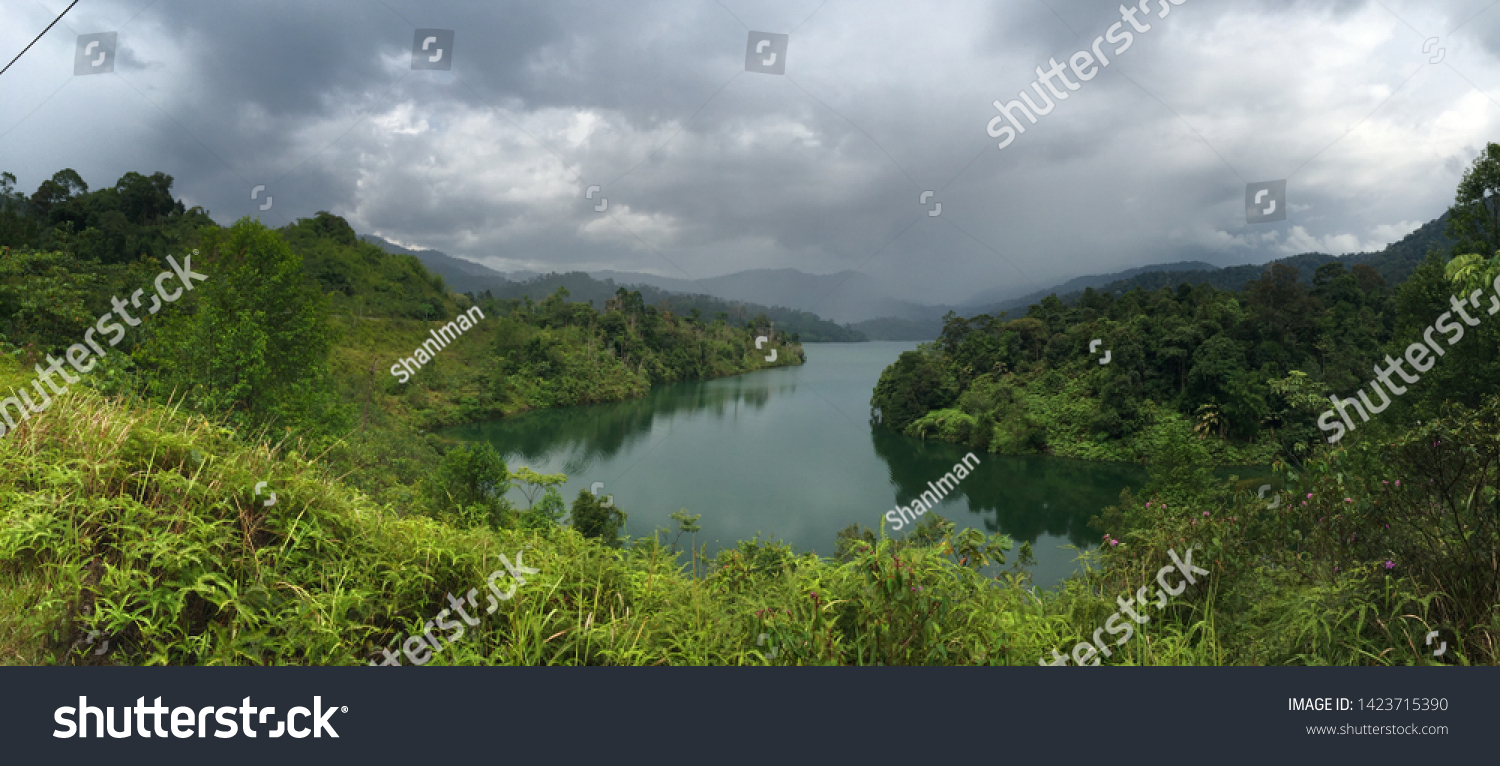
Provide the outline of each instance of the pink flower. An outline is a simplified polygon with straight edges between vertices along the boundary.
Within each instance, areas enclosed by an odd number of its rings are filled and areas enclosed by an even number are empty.
[[[1401,481],[1399,480],[1398,479],[1395,483],[1395,486],[1399,486],[1401,485]]]
[[[1111,539],[1109,543],[1113,546],[1117,546],[1120,542],[1117,540]]]
[[[1351,503],[1353,502],[1351,498],[1346,498],[1343,500],[1347,503]]]
[[[1313,497],[1313,494],[1309,492],[1307,495],[1307,498],[1310,499]]]
[[[1203,512],[1203,516],[1207,517],[1210,515],[1209,512],[1205,511]]]

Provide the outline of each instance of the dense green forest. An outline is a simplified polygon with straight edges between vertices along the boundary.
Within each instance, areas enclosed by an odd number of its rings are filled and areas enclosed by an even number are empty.
[[[741,325],[747,317],[763,317],[765,322],[777,325],[791,336],[794,342],[858,342],[868,340],[864,334],[811,313],[783,307],[770,307],[726,300],[703,294],[680,295],[645,284],[622,288],[611,279],[597,280],[583,272],[571,272],[563,274],[550,273],[519,282],[493,280],[479,290],[469,291],[497,298],[517,300],[532,296],[553,294],[562,288],[576,301],[597,302],[602,304],[621,289],[640,294],[644,302],[678,314],[715,317]]]
[[[883,375],[871,402],[888,427],[998,450],[1146,460],[1153,478],[1095,518],[1102,545],[1083,554],[1094,565],[1053,592],[1030,588],[1028,547],[929,515],[902,539],[852,526],[831,558],[796,553],[778,541],[748,540],[709,559],[696,547],[697,517],[681,511],[667,537],[621,538],[625,510],[582,492],[569,503],[556,489],[565,477],[509,467],[491,447],[447,444],[423,432],[432,426],[549,407],[640,396],[651,384],[766,368],[754,338],[771,334],[781,364],[802,362],[801,347],[767,319],[683,314],[622,289],[597,308],[557,290],[541,301],[457,295],[413,259],[359,241],[345,221],[326,212],[276,231],[246,219],[225,228],[170,198],[171,177],[131,175],[92,193],[75,172],[63,171],[26,197],[6,175],[0,208],[0,390],[17,392],[0,450],[0,662],[16,664],[414,664],[411,638],[432,630],[432,617],[510,563],[535,569],[478,624],[444,636],[428,664],[888,664],[1031,665],[1062,653],[1084,662],[1120,595],[1151,587],[1184,554],[1200,576],[1103,658],[1109,664],[1427,664],[1435,661],[1422,637],[1440,627],[1451,640],[1444,663],[1492,664],[1499,660],[1500,451],[1495,329],[1484,322],[1384,412],[1331,446],[1315,424],[1331,393],[1351,397],[1374,360],[1402,352],[1459,295],[1491,286],[1500,268],[1500,226],[1487,199],[1500,190],[1500,146],[1491,145],[1466,176],[1446,225],[1456,244],[1392,285],[1372,268],[1320,267],[1308,287],[1291,269],[1274,269],[1241,293],[1200,286],[1043,301],[1015,320],[947,317],[940,340],[904,355]],[[1274,498],[1213,478],[1215,462],[1276,460],[1280,474]],[[429,355],[415,353],[450,321],[483,315]],[[1107,366],[1086,350],[1096,337],[1113,357]],[[253,490],[262,481],[279,492],[274,506]],[[113,641],[108,654],[88,650],[99,633]]]
[[[1072,307],[1052,296],[1033,306],[1024,317],[1006,321],[983,315],[967,319],[949,315],[938,341],[906,354],[884,374],[871,402],[883,423],[912,435],[962,441],[975,448],[1007,453],[1035,452],[1102,459],[1147,460],[1164,442],[1210,435],[1201,442],[1226,464],[1268,463],[1280,454],[1299,454],[1320,436],[1312,421],[1324,392],[1350,390],[1365,378],[1368,352],[1391,342],[1397,326],[1397,296],[1368,266],[1358,265],[1351,273],[1337,262],[1321,267],[1310,290],[1301,286],[1294,269],[1278,264],[1240,293],[1183,284],[1175,290],[1134,290],[1118,298],[1091,289]],[[1441,264],[1434,260],[1421,275],[1441,279]],[[1087,353],[1094,339],[1101,340],[1096,354]]]
[[[1317,422],[1332,396],[1350,397],[1381,368],[1379,360],[1402,356],[1436,317],[1453,310],[1449,298],[1480,285],[1470,273],[1455,277],[1455,257],[1500,249],[1494,230],[1495,204],[1480,201],[1496,189],[1473,184],[1495,172],[1483,157],[1470,170],[1453,209],[1395,246],[1376,264],[1327,259],[1307,278],[1291,262],[1319,263],[1323,257],[1302,256],[1272,263],[1240,290],[1223,290],[1205,281],[1148,289],[1137,287],[1117,296],[1091,287],[1072,305],[1051,294],[1016,318],[946,316],[939,339],[904,355],[884,372],[871,400],[873,419],[910,435],[943,439],[1006,454],[1043,453],[1087,458],[1149,462],[1169,443],[1191,441],[1218,463],[1234,465],[1299,462],[1330,436]],[[1364,428],[1387,434],[1442,412],[1445,401],[1475,406],[1497,392],[1495,358],[1500,329],[1488,322],[1470,331],[1478,336],[1446,350],[1441,362]],[[1454,243],[1418,254],[1413,248],[1418,241]],[[1393,285],[1380,271],[1407,275]],[[1191,272],[1198,279],[1221,272]]]

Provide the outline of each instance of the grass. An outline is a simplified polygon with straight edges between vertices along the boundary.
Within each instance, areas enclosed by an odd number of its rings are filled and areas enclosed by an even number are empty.
[[[1054,592],[1036,593],[1022,574],[981,575],[970,553],[984,535],[935,521],[898,542],[871,535],[832,559],[796,554],[780,542],[752,540],[722,552],[694,577],[684,555],[649,537],[617,549],[559,526],[536,531],[457,528],[374,500],[343,483],[303,442],[246,437],[173,407],[123,402],[78,387],[0,441],[0,663],[13,664],[225,665],[366,663],[448,608],[447,595],[477,590],[480,605],[502,553],[540,571],[434,657],[430,665],[608,665],[1027,665],[1086,638],[1117,609],[1114,598],[1153,580],[1167,547],[1201,542],[1211,575],[1160,611],[1108,660],[1112,664],[1422,664],[1430,658],[1422,644],[1421,597],[1403,595],[1401,580],[1360,578],[1321,580],[1246,561],[1227,540],[1234,528],[1185,527],[1187,521],[1148,518],[1124,536],[1129,548],[1084,554],[1093,566]],[[16,385],[31,378],[8,360],[0,361],[0,384]],[[96,629],[111,642],[102,656],[82,642]],[[278,496],[271,508],[252,492],[261,480]]]

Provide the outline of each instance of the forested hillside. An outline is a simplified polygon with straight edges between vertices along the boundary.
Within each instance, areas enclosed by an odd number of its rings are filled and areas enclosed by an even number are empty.
[[[742,325],[747,318],[762,316],[801,342],[859,342],[867,339],[863,334],[813,314],[784,307],[768,307],[757,304],[729,301],[707,295],[674,293],[647,285],[622,288],[611,279],[597,280],[582,271],[563,274],[549,273],[520,282],[508,281],[485,281],[477,294],[502,299],[535,299],[553,294],[559,289],[565,289],[574,301],[589,302],[601,306],[623,288],[640,296],[645,304],[675,313],[710,317]]]
[[[1075,279],[1050,291],[1066,303],[1074,303],[1084,295],[1085,287],[1072,288],[1074,284],[1086,282],[1099,292],[1118,296],[1135,289],[1156,290],[1186,284],[1193,285],[1206,284],[1220,290],[1239,292],[1276,264],[1296,269],[1303,284],[1310,286],[1318,268],[1331,263],[1341,263],[1350,270],[1359,265],[1369,266],[1389,284],[1399,284],[1414,272],[1432,250],[1448,250],[1455,242],[1445,234],[1448,217],[1446,213],[1379,251],[1337,256],[1321,253],[1305,253],[1278,259],[1264,265],[1245,265],[1219,268],[1203,263],[1183,264],[1192,268],[1148,267],[1129,270],[1121,278],[1106,281],[1096,277]],[[999,302],[984,312],[998,315],[1001,311],[1012,315],[1045,298],[1045,294],[1037,293],[1018,299]]]
[[[1004,453],[1039,453],[1150,463],[1167,444],[1187,440],[1201,446],[1223,464],[1299,461],[1330,435],[1316,423],[1333,393],[1347,398],[1379,371],[1381,358],[1400,357],[1434,319],[1450,309],[1450,293],[1458,289],[1444,267],[1462,251],[1495,253],[1500,239],[1492,234],[1496,208],[1477,199],[1461,204],[1380,254],[1339,259],[1311,253],[1260,267],[1184,272],[1174,285],[1165,271],[1137,275],[1154,288],[1136,286],[1121,294],[1089,288],[1072,304],[1050,295],[1014,319],[948,316],[938,341],[905,355],[884,373],[872,399],[874,414],[887,426],[918,436],[934,436]],[[1367,428],[1392,429],[1438,413],[1448,399],[1474,405],[1497,391],[1495,362],[1500,330],[1487,323],[1474,329],[1480,338],[1447,350],[1441,363]],[[1240,289],[1220,289],[1218,283],[1249,268],[1261,271]],[[1490,170],[1478,164],[1469,175],[1480,177]],[[1392,284],[1381,271],[1405,278]]]
[[[1468,180],[1500,177],[1500,148],[1492,144],[1464,185],[1449,221],[1455,252],[1435,254],[1395,287],[1367,266],[1322,265],[1308,287],[1292,269],[1276,265],[1241,293],[1188,285],[1116,296],[1091,291],[1072,307],[1050,297],[1016,319],[948,317],[940,340],[904,355],[883,374],[871,402],[887,426],[988,449],[1147,460],[1153,477],[1093,519],[1102,544],[1083,554],[1097,564],[1050,593],[1031,588],[1028,547],[929,515],[904,537],[851,526],[832,559],[797,553],[778,541],[747,540],[710,558],[653,537],[622,539],[626,511],[583,491],[569,504],[556,489],[565,477],[509,467],[491,447],[447,444],[423,432],[428,425],[636,395],[652,384],[769,367],[754,339],[770,334],[780,364],[801,362],[801,347],[765,318],[704,318],[646,304],[643,294],[619,289],[600,307],[577,303],[562,289],[539,301],[458,296],[416,262],[358,241],[342,218],[325,213],[276,231],[247,219],[224,228],[170,199],[170,177],[130,176],[96,193],[65,170],[28,198],[9,187],[0,203],[0,386],[17,392],[0,446],[0,662],[34,664],[213,665],[270,664],[666,664],[1031,665],[1094,635],[1122,594],[1147,586],[1180,550],[1203,574],[1105,658],[1111,664],[1494,664],[1500,657],[1496,549],[1500,547],[1500,353],[1494,320],[1477,322],[1391,404],[1331,448],[1315,422],[1329,392],[1351,397],[1377,358],[1402,355],[1458,297],[1492,292],[1500,271],[1500,226],[1483,202],[1498,190]],[[419,661],[410,643],[449,602],[493,571],[502,553],[537,571],[486,620]],[[1279,459],[1274,498],[1212,476],[1214,462]],[[1434,628],[1453,641],[1437,661],[1422,640]],[[677,540],[700,529],[686,509],[675,515]],[[84,642],[102,633],[114,649],[97,654]],[[265,481],[280,495],[274,506],[258,492]],[[525,508],[507,499],[512,486],[527,493]]]
[[[189,210],[170,196],[171,176],[128,174],[112,187],[92,191],[72,170],[63,170],[26,198],[6,173],[0,207],[0,339],[22,370],[81,341],[116,295],[140,296],[172,256],[209,278],[160,311],[123,324],[110,345],[122,350],[92,359],[85,385],[109,394],[176,402],[242,429],[276,429],[334,449],[329,456],[346,465],[351,480],[378,497],[397,485],[429,482],[444,453],[419,435],[422,429],[536,409],[639,397],[653,384],[724,376],[803,361],[800,345],[765,316],[704,318],[646,305],[641,295],[620,288],[606,306],[572,302],[561,288],[542,301],[478,299],[482,320],[414,371],[392,369],[476,302],[455,293],[411,255],[389,253],[358,238],[344,219],[324,212],[274,231],[248,219],[221,229],[200,209]],[[780,350],[774,363],[763,359],[773,349]],[[771,342],[756,349],[760,334]]]
[[[432,272],[443,275],[453,290],[470,295],[485,295],[496,298],[540,301],[563,287],[574,301],[600,306],[615,297],[622,285],[611,278],[596,279],[586,272],[535,274],[527,272],[502,273],[481,265],[434,250],[410,250],[377,237],[361,238],[388,252],[410,255],[426,264]],[[866,340],[863,334],[808,312],[718,298],[710,295],[669,290],[647,284],[631,284],[623,287],[640,295],[646,304],[680,314],[697,312],[701,316],[732,318],[740,325],[746,317],[763,316],[802,342],[856,342]]]

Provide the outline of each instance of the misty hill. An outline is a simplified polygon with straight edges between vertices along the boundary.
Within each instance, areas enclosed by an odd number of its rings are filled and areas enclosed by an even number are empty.
[[[632,287],[640,292],[645,303],[669,310],[676,315],[690,315],[696,308],[704,321],[712,321],[717,314],[726,313],[732,326],[740,326],[761,313],[774,322],[777,329],[796,334],[800,342],[855,342],[868,340],[863,334],[807,312],[746,302],[730,301],[703,294],[690,295],[671,292],[647,285]],[[586,302],[600,309],[622,286],[611,280],[598,280],[583,272],[570,272],[565,274],[549,273],[520,282],[498,279],[489,280],[484,289],[474,294],[516,299],[528,297],[534,301],[540,301],[561,287],[568,289],[570,302]]]
[[[1145,267],[1102,277],[1087,277],[1073,280],[1051,290],[993,304],[987,307],[973,306],[960,313],[970,316],[980,312],[995,315],[1005,312],[1018,316],[1029,306],[1054,293],[1067,304],[1076,301],[1087,287],[1118,295],[1139,287],[1148,291],[1163,288],[1174,288],[1183,283],[1194,285],[1205,283],[1222,290],[1239,291],[1248,283],[1261,277],[1272,264],[1283,264],[1297,268],[1301,282],[1310,286],[1317,268],[1327,263],[1342,262],[1348,269],[1361,263],[1372,267],[1390,284],[1397,284],[1405,280],[1425,258],[1431,249],[1446,249],[1454,244],[1444,233],[1448,215],[1446,213],[1379,251],[1337,256],[1324,253],[1305,253],[1274,260],[1260,265],[1249,264],[1222,268],[1199,262],[1168,265],[1178,268]]]
[[[460,293],[474,292],[474,288],[495,279],[508,279],[512,281],[522,281],[539,276],[539,272],[527,271],[502,272],[467,259],[455,257],[434,249],[410,249],[394,243],[375,235],[361,235],[359,239],[376,245],[387,252],[414,256],[430,271],[441,276],[449,287]]]
[[[838,322],[855,322],[884,317],[920,320],[940,317],[950,306],[926,306],[892,298],[876,279],[864,274],[848,270],[826,275],[811,274],[790,268],[749,270],[727,275],[690,280],[639,273],[605,271],[593,272],[593,276],[600,279],[612,279],[621,284],[647,284],[674,292],[707,294],[734,301],[747,301],[817,313]]]
[[[1200,261],[1185,261],[1181,262],[1147,265],[1109,274],[1081,276],[1047,289],[1018,297],[1013,297],[1013,290],[1003,287],[992,288],[981,292],[964,303],[964,308],[1005,304],[1014,304],[1020,307],[1028,306],[1052,294],[1063,295],[1081,292],[1088,287],[1101,288],[1108,284],[1151,272],[1186,273],[1200,271],[1212,271],[1220,267]]]
[[[707,322],[720,312],[728,314],[732,323],[739,324],[761,313],[789,333],[797,333],[801,342],[855,342],[869,340],[863,334],[806,311],[707,294],[686,292],[695,282],[627,272],[600,272],[631,278],[631,282],[620,282],[607,278],[596,278],[584,272],[538,274],[534,272],[501,272],[471,261],[451,256],[438,250],[406,248],[377,236],[365,235],[363,239],[389,252],[410,255],[418,259],[431,271],[442,276],[448,287],[459,293],[518,299],[526,297],[539,302],[562,286],[569,290],[569,301],[591,303],[601,310],[605,301],[614,298],[616,289],[627,287],[640,291],[646,304],[664,306],[677,314],[687,315],[696,307]],[[647,277],[677,288],[650,284]],[[783,270],[793,275],[809,276],[793,270]],[[733,282],[729,276],[717,280]]]
[[[880,340],[933,339],[942,325],[939,317],[954,307],[921,305],[888,297],[872,277],[852,271],[820,276],[789,268],[752,270],[696,280],[667,277],[642,272],[596,271],[587,273],[596,283],[610,283],[609,298],[620,285],[640,290],[649,303],[654,295],[696,296],[719,299],[718,307],[710,311],[706,302],[700,306],[707,317],[720,310],[732,313],[737,302],[766,308],[768,318],[779,320],[770,311],[792,312],[784,315],[796,325],[809,327],[818,340],[866,340],[858,332],[851,334],[836,323],[879,321],[869,326],[892,334],[880,336]],[[503,272],[435,250],[405,248],[375,235],[361,237],[389,252],[415,256],[431,271],[442,276],[449,287],[460,293],[481,293],[488,289],[498,297],[515,291],[498,280],[523,283],[543,275],[528,271]],[[589,300],[578,295],[592,295],[602,307],[601,288],[578,281],[570,274],[567,284],[574,300]],[[818,325],[822,316],[833,320],[825,326]],[[542,299],[546,294],[532,294],[533,301]],[[806,315],[792,320],[792,314]],[[804,331],[802,340],[811,340]],[[549,281],[554,287],[563,282]]]

